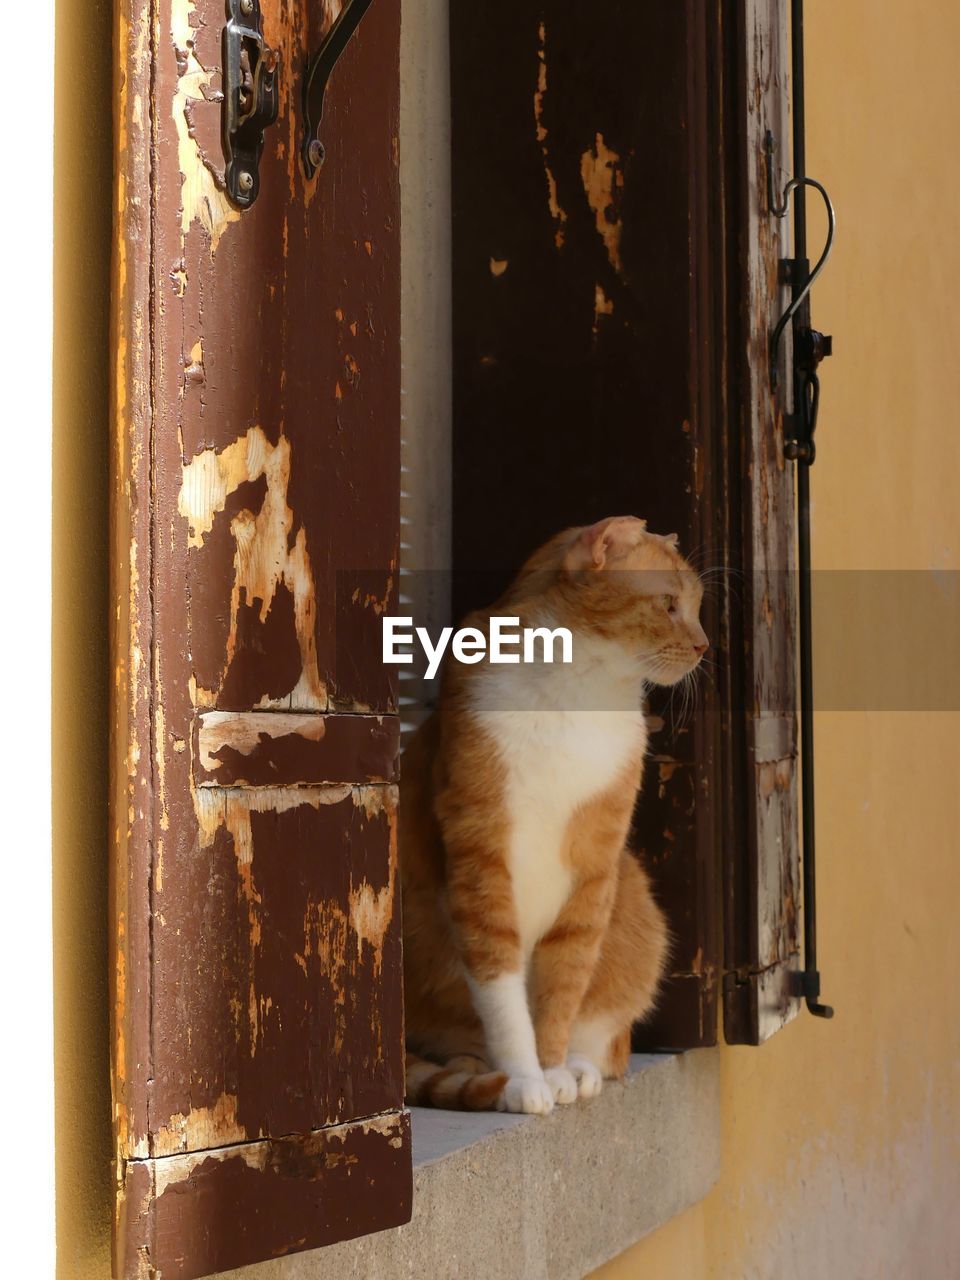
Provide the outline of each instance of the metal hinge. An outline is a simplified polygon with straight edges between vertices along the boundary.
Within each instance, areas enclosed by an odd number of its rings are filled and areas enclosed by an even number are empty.
[[[264,43],[259,0],[227,0],[227,21],[222,38],[223,82],[222,131],[225,160],[225,183],[228,196],[239,208],[250,208],[259,193],[259,166],[264,144],[264,131],[277,120],[279,105],[278,78],[279,54]]]

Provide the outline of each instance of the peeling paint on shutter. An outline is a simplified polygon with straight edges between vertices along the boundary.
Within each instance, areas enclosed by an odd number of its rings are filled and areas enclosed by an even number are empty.
[[[731,533],[733,562],[742,564],[742,586],[730,595],[731,633],[743,639],[730,650],[742,658],[735,668],[729,743],[731,788],[735,806],[725,840],[724,1034],[729,1043],[759,1043],[770,1036],[797,1012],[799,877],[796,633],[793,466],[783,456],[783,402],[770,388],[769,336],[789,297],[779,282],[779,260],[788,254],[781,238],[784,228],[767,212],[764,138],[768,129],[780,140],[790,136],[787,103],[789,68],[787,0],[746,0],[736,8],[735,34],[739,66],[736,127],[740,142],[740,187],[735,196],[740,239],[738,289],[742,298],[738,357],[740,461],[731,477],[730,510],[738,514]]]
[[[263,3],[265,38],[282,53],[280,120],[266,138],[258,203],[240,215],[223,195],[218,92],[223,4],[218,0],[121,0],[118,17],[113,469],[114,703],[112,810],[115,948],[113,1066],[117,1158],[116,1275],[191,1278],[394,1225],[410,1217],[410,1128],[403,1107],[402,998],[396,856],[397,697],[380,659],[380,616],[394,598],[399,537],[398,3],[378,0],[339,63],[325,109],[326,166],[308,182],[298,163],[299,77],[305,50],[315,45],[330,15],[321,0]]]

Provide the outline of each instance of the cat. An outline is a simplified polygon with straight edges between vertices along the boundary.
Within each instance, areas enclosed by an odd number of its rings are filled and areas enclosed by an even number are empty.
[[[465,620],[485,632],[492,614],[519,617],[521,626],[569,627],[573,637],[573,663],[445,665],[437,710],[416,730],[404,753],[401,772],[400,847],[407,1047],[407,1100],[412,1104],[544,1114],[559,1105],[599,1094],[603,1079],[621,1076],[627,1067],[631,1025],[653,1009],[668,953],[668,928],[641,863],[626,845],[648,738],[642,706],[647,684],[672,685],[694,670],[709,645],[699,619],[703,587],[677,548],[677,535],[652,535],[641,518],[621,515],[560,533],[533,554],[499,602]]]

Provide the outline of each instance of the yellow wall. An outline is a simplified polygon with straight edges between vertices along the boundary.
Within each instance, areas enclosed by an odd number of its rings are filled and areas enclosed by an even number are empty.
[[[112,201],[110,0],[56,0],[55,209],[53,567],[53,877],[57,1256],[59,1280],[102,1280],[109,1275],[111,1137],[108,1052],[107,939],[107,615],[108,318]]]
[[[712,1195],[598,1272],[596,1280],[881,1280],[953,1280],[960,1275],[960,948],[956,920],[960,840],[960,714],[820,712],[816,727],[820,952],[825,997],[838,1011],[830,1024],[803,1016],[763,1047],[722,1050],[722,1175]],[[955,301],[960,278],[957,49],[960,45],[960,8],[951,0],[912,5],[866,0],[806,0],[808,171],[825,181],[838,211],[838,245],[814,300],[814,321],[835,335],[836,356],[824,366],[818,455],[814,471],[814,562],[820,568],[957,569],[960,549],[960,416],[957,387],[960,317]],[[914,619],[918,647],[924,619]]]

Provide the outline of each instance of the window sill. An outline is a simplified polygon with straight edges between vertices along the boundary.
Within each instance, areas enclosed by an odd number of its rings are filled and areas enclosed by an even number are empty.
[[[597,1100],[557,1109],[548,1118],[413,1109],[414,1215],[408,1226],[229,1273],[241,1280],[389,1280],[411,1274],[472,1280],[578,1280],[707,1194],[719,1172],[719,1060],[717,1050],[698,1050],[682,1054],[633,1056],[625,1082],[607,1084]]]

